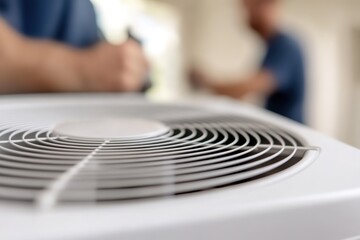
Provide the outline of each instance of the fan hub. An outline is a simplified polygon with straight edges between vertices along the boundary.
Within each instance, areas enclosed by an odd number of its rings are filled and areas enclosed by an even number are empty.
[[[134,118],[104,118],[102,119],[80,120],[63,122],[55,126],[53,133],[58,136],[75,138],[84,139],[105,140],[103,139],[109,140],[114,139],[123,140],[140,139],[154,137],[161,135],[169,131],[169,128],[161,122],[150,120]]]

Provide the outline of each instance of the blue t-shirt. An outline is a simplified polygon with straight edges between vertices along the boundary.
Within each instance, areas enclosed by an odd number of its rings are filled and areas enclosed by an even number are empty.
[[[96,18],[93,6],[88,0],[0,0],[0,17],[6,20],[8,24],[21,33],[29,37],[44,39],[49,39],[65,43],[75,47],[87,47],[99,41],[100,37],[96,22]]]
[[[271,111],[279,114],[299,122],[304,123],[303,109],[304,105],[305,79],[305,72],[303,52],[297,41],[291,37],[283,33],[279,33],[272,38],[267,42],[267,52],[262,64],[262,68],[269,71],[273,74],[277,84],[277,90],[269,96],[266,103],[266,108]]]

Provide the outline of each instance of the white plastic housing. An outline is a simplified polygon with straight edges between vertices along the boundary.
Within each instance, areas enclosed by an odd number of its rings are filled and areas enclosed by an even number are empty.
[[[276,125],[302,137],[308,145],[319,147],[320,151],[317,156],[306,156],[299,167],[290,169],[266,179],[244,185],[197,194],[165,199],[131,203],[112,204],[104,206],[65,207],[44,211],[8,204],[0,203],[0,239],[57,240],[89,239],[94,240],[108,239],[147,240],[157,240],[204,239],[212,240],[225,239],[290,239],[294,240],[313,239],[344,239],[360,236],[360,151],[296,123],[262,110],[230,100],[228,99],[195,99],[176,105],[198,106],[215,111],[248,116]],[[20,111],[26,108],[31,119],[39,116],[31,116],[31,109],[41,106],[71,106],[75,101],[85,105],[113,105],[132,104],[134,108],[149,103],[140,97],[123,95],[103,95],[59,95],[17,96],[1,97],[0,102],[0,122],[3,110]]]

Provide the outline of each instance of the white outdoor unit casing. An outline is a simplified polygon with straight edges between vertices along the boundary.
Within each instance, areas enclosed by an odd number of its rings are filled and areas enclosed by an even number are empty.
[[[228,239],[356,239],[360,237],[360,151],[296,123],[262,110],[230,100],[218,98],[186,101],[172,105],[154,104],[138,96],[109,94],[79,95],[45,95],[0,97],[0,239],[62,240],[85,239],[95,240],[106,239],[146,240],[205,239],[213,240]]]

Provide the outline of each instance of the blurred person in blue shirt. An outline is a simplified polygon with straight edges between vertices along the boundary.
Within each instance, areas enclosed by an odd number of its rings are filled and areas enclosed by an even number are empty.
[[[280,15],[279,10],[281,0],[242,0],[241,3],[245,6],[249,26],[253,30],[263,39],[266,44],[267,50],[262,62],[259,70],[254,75],[247,79],[236,79],[230,83],[222,83],[222,81],[212,79],[202,72],[195,70],[192,73],[193,80],[199,85],[209,89],[218,94],[229,96],[235,98],[240,98],[249,93],[257,93],[264,94],[267,98],[266,105],[266,109],[301,123],[304,122],[303,110],[305,85],[305,70],[303,52],[299,43],[292,37],[281,30],[279,20]]]
[[[0,93],[56,92],[138,91],[143,87],[143,81],[147,76],[148,65],[140,46],[136,41],[130,40],[120,45],[113,45],[102,41],[96,22],[96,18],[93,6],[88,0],[0,0]]]

